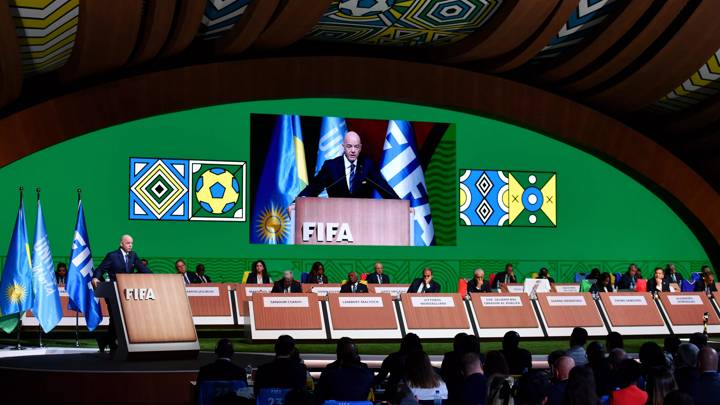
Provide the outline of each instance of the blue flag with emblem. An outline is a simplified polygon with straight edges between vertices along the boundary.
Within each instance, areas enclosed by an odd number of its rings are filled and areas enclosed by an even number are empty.
[[[431,246],[434,242],[434,230],[432,222],[427,189],[422,168],[418,156],[414,132],[410,123],[406,121],[396,120],[391,120],[388,125],[381,163],[381,173],[400,198],[410,201],[410,206],[414,209],[413,240],[413,246]],[[380,196],[376,192],[376,197]]]
[[[330,160],[342,155],[343,151],[343,139],[347,130],[347,126],[344,118],[334,117],[323,117],[321,124],[320,135],[318,146],[318,152],[315,170],[315,175],[317,175],[326,160]],[[323,190],[318,197],[328,197],[327,190]]]
[[[76,225],[73,239],[70,263],[67,275],[66,287],[69,299],[68,308],[83,313],[89,331],[93,331],[102,321],[102,315],[99,303],[99,299],[95,297],[91,282],[93,273],[93,263],[89,239],[84,215],[84,211],[82,201],[79,201]]]
[[[8,333],[15,328],[17,321],[25,311],[31,309],[33,301],[32,268],[25,216],[23,204],[21,200],[2,275],[0,282],[0,319],[2,327]],[[9,315],[17,320],[8,319]]]
[[[40,201],[38,199],[35,233],[35,240],[33,245],[32,266],[34,300],[32,310],[39,322],[44,332],[48,332],[54,328],[59,322],[62,316],[62,310],[59,292],[55,277],[53,260],[48,237],[45,226],[43,214]]]
[[[280,244],[292,243],[292,231],[288,208],[298,195],[308,184],[308,179],[303,140],[299,116],[293,115],[282,115],[277,118],[259,184],[256,191],[256,197],[252,216],[254,229],[251,235],[251,243]]]

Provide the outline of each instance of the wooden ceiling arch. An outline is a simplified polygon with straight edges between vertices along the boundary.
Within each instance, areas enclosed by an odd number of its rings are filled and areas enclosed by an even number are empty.
[[[247,60],[197,65],[150,73],[98,85],[34,105],[0,120],[0,142],[9,147],[0,149],[0,165],[5,165],[58,142],[116,124],[149,116],[193,108],[233,102],[289,98],[320,97],[344,97],[408,102],[485,115],[538,131],[590,152],[624,169],[653,189],[679,213],[697,234],[714,263],[720,266],[720,218],[715,210],[720,204],[720,195],[703,179],[678,158],[644,135],[593,109],[549,92],[509,80],[456,68],[384,59],[343,57],[296,57]],[[354,80],[343,80],[350,75]],[[383,70],[383,75],[373,74]]]
[[[157,56],[166,42],[171,30],[177,4],[177,0],[145,0],[145,9],[137,43],[130,61],[127,65],[137,65],[149,61]]]
[[[254,43],[254,46],[260,49],[273,49],[285,47],[294,43],[300,40],[308,34],[331,4],[332,0],[285,0],[267,27],[260,35]]]
[[[160,52],[160,56],[167,58],[175,56],[187,49],[196,37],[199,28],[201,24],[207,2],[207,0],[182,0],[177,3],[175,9],[175,14],[170,32],[167,39]]]
[[[22,85],[22,71],[20,53],[15,26],[11,16],[9,8],[0,6],[0,51],[0,91],[0,107],[20,96]]]
[[[247,9],[239,21],[235,24],[231,30],[215,43],[214,48],[218,54],[227,55],[238,54],[249,48],[257,39],[271,20],[275,11],[280,3],[280,0],[264,0],[260,1],[254,1],[249,4]]]

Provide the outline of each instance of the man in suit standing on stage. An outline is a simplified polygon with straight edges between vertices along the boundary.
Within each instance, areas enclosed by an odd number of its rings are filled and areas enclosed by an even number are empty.
[[[325,161],[321,169],[306,188],[300,193],[298,197],[317,197],[323,190],[327,190],[329,197],[362,198],[373,198],[373,192],[377,191],[384,199],[400,199],[384,178],[375,164],[368,158],[360,155],[362,147],[360,137],[356,132],[350,131],[345,134],[343,142],[343,155],[333,159]]]
[[[390,280],[388,275],[383,274],[384,269],[383,268],[383,264],[377,261],[374,266],[374,273],[371,273],[366,279],[367,282],[373,284],[389,284]]]
[[[141,261],[133,250],[133,238],[129,235],[123,235],[120,241],[120,245],[119,249],[107,253],[100,265],[96,267],[93,273],[92,284],[95,289],[107,273],[111,282],[116,281],[116,273],[134,273],[136,269],[140,273],[152,273]],[[111,311],[107,331],[104,336],[99,337],[97,340],[100,352],[104,352],[105,348],[109,347],[112,352],[117,348],[114,320]],[[109,308],[109,300],[106,299]]]
[[[423,277],[415,279],[410,286],[407,292],[410,293],[439,293],[441,289],[440,284],[432,280],[432,270],[429,268],[425,268],[423,271]]]
[[[348,281],[341,286],[340,293],[368,293],[368,287],[365,285],[359,282],[358,278],[357,273],[353,271],[348,274]]]

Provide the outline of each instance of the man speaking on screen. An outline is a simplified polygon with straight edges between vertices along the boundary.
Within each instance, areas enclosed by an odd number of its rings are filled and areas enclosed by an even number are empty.
[[[325,189],[330,197],[361,198],[373,198],[373,192],[377,191],[384,199],[400,199],[383,177],[377,167],[369,158],[360,155],[362,147],[360,136],[355,131],[348,131],[343,140],[343,154],[333,159],[325,161],[321,169],[306,188],[300,193],[298,197],[316,197]]]

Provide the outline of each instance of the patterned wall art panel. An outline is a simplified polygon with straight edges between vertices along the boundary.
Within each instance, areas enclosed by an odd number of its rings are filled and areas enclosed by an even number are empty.
[[[214,221],[245,221],[246,211],[246,162],[147,158],[130,158],[129,216],[131,220],[159,220],[184,221],[191,220]]]
[[[206,40],[216,39],[221,36],[223,32],[230,30],[238,21],[245,12],[251,0],[207,0],[206,8],[202,20],[198,36]]]
[[[720,48],[712,55],[706,63],[702,66],[689,78],[649,108],[650,110],[658,112],[674,112],[684,110],[698,104],[707,99],[720,93]]]
[[[459,189],[459,207],[460,224],[467,226],[515,226],[538,227],[557,227],[557,205],[556,173],[550,172],[503,171],[491,170],[461,170]]]
[[[27,75],[34,75],[51,71],[62,67],[70,57],[73,48],[78,26],[79,12],[79,0],[9,0],[10,11],[15,23],[21,53],[23,72]]]
[[[535,57],[535,61],[546,60],[553,58],[587,39],[590,39],[596,31],[597,27],[613,12],[617,9],[617,6],[624,2],[616,0],[580,0],[577,7],[570,16],[559,32],[554,36],[545,48]]]
[[[396,46],[414,46],[443,45],[461,40],[490,20],[502,4],[502,0],[334,0],[308,37],[314,40],[351,42],[365,44]]]

